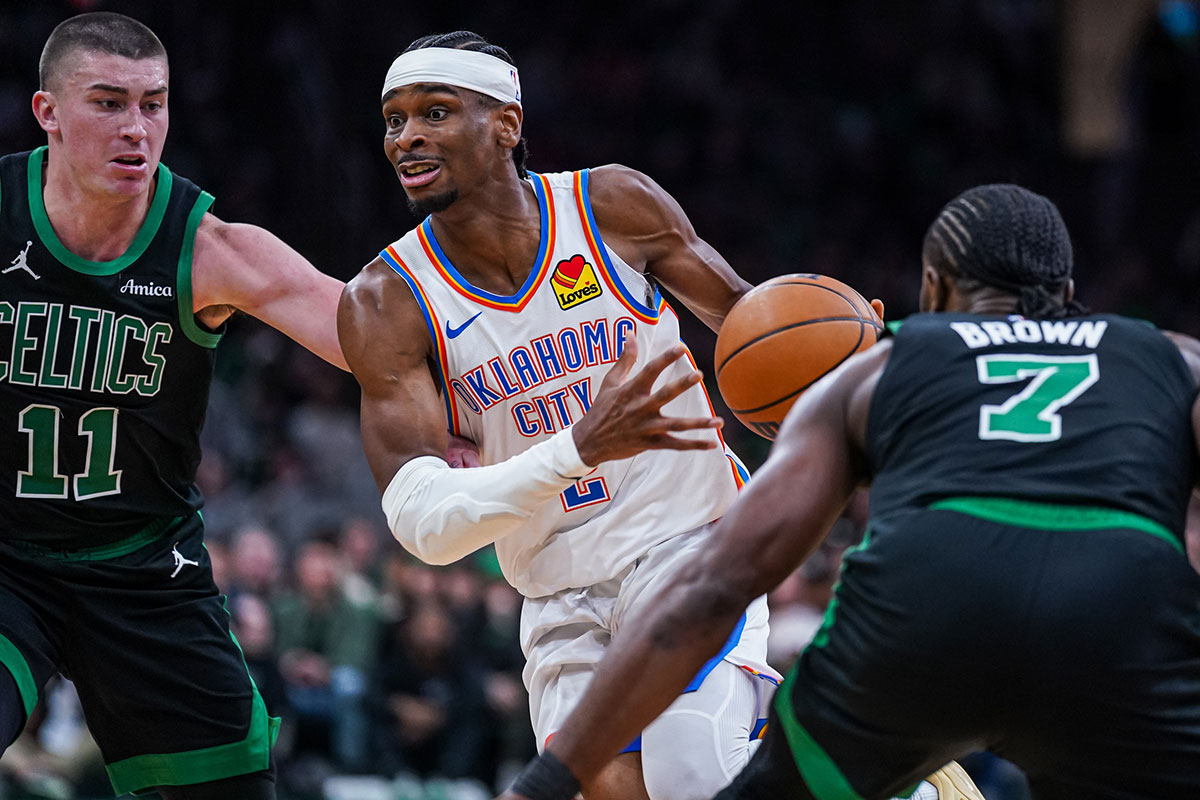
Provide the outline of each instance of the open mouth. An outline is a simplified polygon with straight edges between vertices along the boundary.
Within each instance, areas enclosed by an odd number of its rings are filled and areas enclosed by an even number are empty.
[[[433,181],[440,172],[440,165],[428,162],[416,162],[399,166],[398,172],[402,185],[406,188],[423,186]]]
[[[146,164],[146,160],[143,156],[137,155],[128,155],[124,156],[119,156],[111,161],[120,166],[134,168],[142,167]]]

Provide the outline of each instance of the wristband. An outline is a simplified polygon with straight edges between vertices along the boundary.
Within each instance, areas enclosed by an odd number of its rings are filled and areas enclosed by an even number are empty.
[[[551,752],[547,750],[528,764],[519,774],[513,784],[512,791],[533,800],[572,800],[580,790],[580,783],[566,766]]]

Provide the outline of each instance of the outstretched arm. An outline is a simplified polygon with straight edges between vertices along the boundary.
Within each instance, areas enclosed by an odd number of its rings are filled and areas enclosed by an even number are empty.
[[[202,322],[212,328],[219,326],[236,310],[241,310],[272,326],[333,365],[348,369],[338,343],[335,319],[342,282],[317,270],[310,262],[270,232],[258,226],[223,222],[210,213],[204,216],[197,231],[193,260],[193,309]]]
[[[615,640],[586,694],[547,748],[584,785],[679,695],[703,663],[719,650],[750,600],[776,586],[816,547],[837,518],[866,472],[860,455],[867,404],[889,348],[878,347],[854,359],[806,392],[786,419],[768,459],[717,526],[701,555],[677,573],[649,607],[652,611]],[[530,785],[519,780],[511,797],[525,797],[519,789]],[[537,761],[526,770],[537,778]],[[540,793],[536,800],[560,800]]]
[[[750,287],[712,246],[699,237],[692,224],[676,200],[649,177],[635,170],[619,165],[611,165],[591,170],[589,183],[592,208],[604,239],[631,267],[645,271],[659,281],[713,331],[717,331],[729,309]]]

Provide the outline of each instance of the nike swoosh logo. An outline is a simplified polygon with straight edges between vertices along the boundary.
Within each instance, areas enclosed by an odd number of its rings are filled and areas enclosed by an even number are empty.
[[[482,313],[482,310],[470,318],[460,326],[456,327],[452,327],[447,319],[446,324],[446,333],[448,338],[452,339],[456,338],[465,331],[467,327],[471,325]]]

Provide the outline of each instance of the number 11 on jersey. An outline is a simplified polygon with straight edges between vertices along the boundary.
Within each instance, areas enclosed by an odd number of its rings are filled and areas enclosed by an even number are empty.
[[[16,497],[40,499],[69,499],[72,487],[75,500],[84,500],[120,493],[122,470],[114,470],[118,409],[107,407],[92,408],[79,417],[78,434],[87,437],[88,443],[84,472],[74,475],[69,486],[68,476],[59,472],[61,408],[51,405],[31,404],[20,412],[18,430],[28,436],[28,468],[17,473]]]

